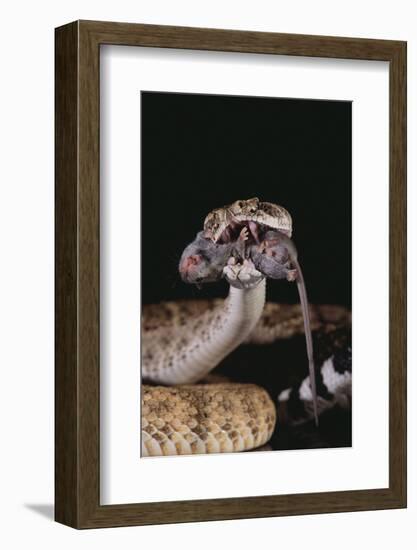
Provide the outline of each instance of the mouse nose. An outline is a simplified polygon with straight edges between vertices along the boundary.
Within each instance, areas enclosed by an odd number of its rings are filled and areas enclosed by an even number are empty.
[[[202,256],[200,255],[190,255],[192,256],[187,256],[182,262],[179,269],[181,273],[186,273],[195,266],[199,264],[202,260]]]

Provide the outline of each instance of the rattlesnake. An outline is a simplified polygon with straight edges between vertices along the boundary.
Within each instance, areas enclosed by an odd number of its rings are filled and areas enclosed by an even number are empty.
[[[310,376],[309,381],[311,414],[317,418],[317,408],[310,322],[313,330],[320,327],[329,330],[349,323],[350,313],[342,307],[308,306],[304,284],[294,245],[291,240],[292,218],[283,207],[254,198],[234,203],[211,212],[206,218],[203,229],[183,252],[179,265],[180,275],[185,282],[199,285],[225,278],[230,286],[227,299],[173,302],[143,307],[142,316],[142,378],[149,383],[142,385],[142,456],[244,451],[260,447],[270,439],[277,419],[276,406],[266,390],[258,385],[226,382],[206,384],[200,382],[241,343],[265,344],[306,331]],[[266,277],[297,281],[303,307],[265,303]],[[290,397],[288,393],[280,396],[282,403]]]

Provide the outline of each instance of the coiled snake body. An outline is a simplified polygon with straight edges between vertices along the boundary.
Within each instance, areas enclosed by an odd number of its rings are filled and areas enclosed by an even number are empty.
[[[206,218],[204,229],[184,251],[179,266],[181,276],[185,282],[198,284],[216,281],[224,277],[230,285],[229,294],[225,300],[172,302],[144,307],[142,314],[142,378],[151,383],[142,385],[142,456],[148,456],[243,451],[260,447],[269,440],[274,430],[277,417],[275,404],[265,389],[253,384],[225,383],[204,384],[200,382],[227,356],[242,343],[266,344],[310,329],[310,320],[314,329],[320,326],[348,323],[349,313],[342,308],[311,307],[308,315],[304,288],[299,291],[303,307],[265,303],[266,278],[285,278],[303,283],[301,272],[291,240],[292,221],[287,211],[279,206],[252,199],[245,201],[239,201],[210,213]],[[312,358],[311,335],[307,341],[311,376]],[[311,402],[315,404],[315,380],[310,377],[311,389]],[[276,364],[271,367],[279,370],[279,357]]]

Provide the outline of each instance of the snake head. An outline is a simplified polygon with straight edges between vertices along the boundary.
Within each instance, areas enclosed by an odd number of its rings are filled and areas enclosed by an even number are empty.
[[[256,198],[245,200],[239,200],[229,205],[214,210],[207,215],[202,232],[198,233],[194,241],[187,246],[180,259],[179,272],[184,282],[198,284],[217,281],[224,276],[230,285],[242,289],[255,287],[264,277],[279,278],[287,276],[287,260],[284,256],[286,250],[284,245],[275,246],[270,237],[277,233],[289,239],[292,231],[292,218],[286,209],[276,204],[260,201]],[[281,259],[282,269],[278,274],[279,263],[278,249],[284,252]]]
[[[277,230],[291,237],[292,231],[292,218],[288,211],[282,206],[268,202],[262,202],[257,197],[245,200],[238,200],[233,203],[211,211],[206,217],[204,223],[204,236],[214,242],[228,242],[237,238],[243,226],[251,227],[251,235],[257,229],[259,234],[269,229]]]
[[[290,279],[291,275],[287,275],[290,271],[286,243],[276,243],[277,236],[281,235],[288,240],[292,233],[292,218],[287,210],[281,206],[267,202],[262,202],[257,197],[246,200],[238,200],[231,204],[214,210],[207,215],[204,224],[203,237],[216,244],[230,244],[232,252],[223,269],[223,274],[231,286],[239,288],[251,288],[255,286],[265,277]]]

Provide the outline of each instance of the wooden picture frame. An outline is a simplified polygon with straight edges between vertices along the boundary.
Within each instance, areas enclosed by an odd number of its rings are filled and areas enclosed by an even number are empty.
[[[55,521],[77,528],[91,528],[321,513],[398,508],[406,507],[406,42],[394,41],[252,32],[88,21],[77,21],[56,29],[56,353],[55,389],[56,484]],[[299,56],[389,61],[390,101],[390,184],[389,346],[389,488],[287,495],[113,505],[100,505],[99,492],[100,361],[99,352],[99,71],[100,46],[106,44]]]

